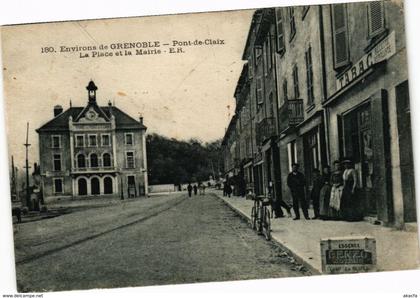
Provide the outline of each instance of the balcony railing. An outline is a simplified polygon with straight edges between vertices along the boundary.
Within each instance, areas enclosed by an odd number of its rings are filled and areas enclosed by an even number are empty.
[[[304,120],[303,104],[303,100],[301,99],[294,99],[290,100],[287,100],[279,109],[279,126],[280,132],[295,126]]]
[[[276,127],[275,118],[273,117],[267,117],[269,118],[265,118],[260,122],[256,124],[256,138],[257,144],[262,144],[263,142],[276,135]]]

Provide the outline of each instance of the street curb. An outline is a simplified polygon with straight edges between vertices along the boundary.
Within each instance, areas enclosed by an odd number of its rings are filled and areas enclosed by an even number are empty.
[[[285,245],[275,236],[273,234],[271,240],[275,243],[289,254],[292,255],[295,260],[305,266],[312,275],[320,275],[323,273],[309,263],[300,256]],[[229,202],[223,198],[223,197],[216,193],[212,193],[220,200],[231,209],[250,224],[252,218],[240,210],[236,208]]]

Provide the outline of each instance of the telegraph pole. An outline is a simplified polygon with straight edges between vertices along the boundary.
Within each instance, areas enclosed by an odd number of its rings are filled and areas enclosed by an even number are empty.
[[[29,170],[30,166],[29,165],[28,154],[29,146],[31,146],[32,145],[28,143],[28,136],[29,126],[29,122],[27,122],[26,142],[24,145],[26,149],[26,158],[25,167],[24,167],[26,171],[26,204],[29,209],[33,209],[31,207],[30,199],[29,186]]]

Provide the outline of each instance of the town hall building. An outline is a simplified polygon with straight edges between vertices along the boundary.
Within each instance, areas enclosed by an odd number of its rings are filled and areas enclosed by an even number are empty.
[[[91,80],[86,88],[88,92],[88,101],[85,107],[71,107],[64,111],[60,105],[54,106],[54,118],[36,130],[39,135],[39,148],[43,195],[46,202],[60,198],[80,198],[96,196],[103,196],[127,198],[147,195],[148,189],[146,147],[145,133],[147,128],[143,124],[142,116],[138,121],[125,113],[109,102],[107,106],[99,106],[96,97],[97,86]]]

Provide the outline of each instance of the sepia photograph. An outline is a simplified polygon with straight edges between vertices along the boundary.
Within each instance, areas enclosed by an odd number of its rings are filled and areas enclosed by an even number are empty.
[[[16,287],[17,293],[36,293],[266,279],[295,278],[303,282],[316,276],[347,275],[394,271],[419,270],[419,252],[413,144],[407,42],[405,23],[405,4],[403,0],[296,5],[289,1],[284,6],[207,12],[2,25],[0,29],[7,158],[8,192],[3,190],[12,227]]]

